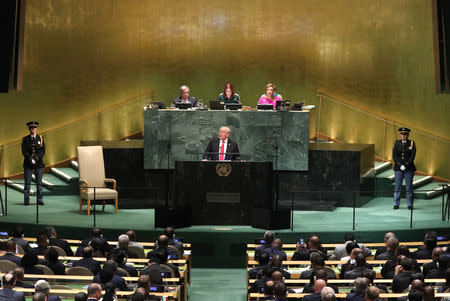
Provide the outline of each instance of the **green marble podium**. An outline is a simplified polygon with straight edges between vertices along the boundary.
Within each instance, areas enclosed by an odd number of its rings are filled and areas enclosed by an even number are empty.
[[[278,170],[295,171],[304,171],[308,169],[309,119],[308,111],[293,112],[261,111],[248,111],[176,110],[144,110],[144,169],[173,169],[175,161],[194,161],[201,160],[208,141],[213,137],[217,137],[220,126],[227,125],[231,130],[230,138],[237,141],[242,158],[246,161],[258,162],[271,161],[275,164],[277,158]]]

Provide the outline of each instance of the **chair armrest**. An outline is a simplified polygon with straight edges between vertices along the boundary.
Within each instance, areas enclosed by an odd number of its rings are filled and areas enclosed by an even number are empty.
[[[87,181],[83,179],[79,179],[80,189],[80,191],[84,189],[87,193],[88,191],[88,186],[89,186]]]
[[[112,189],[116,190],[116,186],[117,184],[115,179],[109,178],[105,178],[104,181],[106,183],[113,183],[113,187]]]

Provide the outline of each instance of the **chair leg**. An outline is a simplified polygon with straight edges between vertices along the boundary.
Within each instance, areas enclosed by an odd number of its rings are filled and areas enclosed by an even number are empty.
[[[90,213],[90,207],[91,203],[90,205],[91,202],[88,198],[87,203],[87,214],[89,217]]]
[[[103,201],[102,204],[102,212],[104,212],[105,208],[105,201]]]
[[[115,209],[117,215],[118,213],[118,198],[116,198],[115,201]]]
[[[82,198],[80,198],[80,202],[79,209],[80,213],[82,210],[82,200],[83,202]]]

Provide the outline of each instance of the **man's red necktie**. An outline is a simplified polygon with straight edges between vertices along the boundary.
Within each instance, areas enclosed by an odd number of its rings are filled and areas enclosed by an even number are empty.
[[[225,153],[224,155],[225,150],[224,147],[225,141],[222,140],[222,144],[220,149],[219,160],[222,160],[220,161],[224,160]]]

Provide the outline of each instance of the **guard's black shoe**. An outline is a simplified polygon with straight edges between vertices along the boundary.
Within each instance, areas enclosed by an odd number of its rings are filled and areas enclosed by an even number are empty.
[[[24,204],[25,206],[29,206],[29,202],[24,202]]]
[[[408,206],[409,211],[410,210],[414,210],[414,207],[412,206]]]
[[[39,205],[44,205],[44,202],[42,201],[37,204]]]
[[[393,209],[395,210],[399,209],[399,206],[394,205]]]

